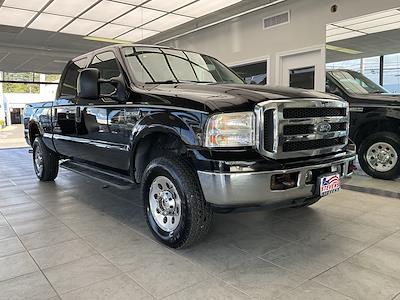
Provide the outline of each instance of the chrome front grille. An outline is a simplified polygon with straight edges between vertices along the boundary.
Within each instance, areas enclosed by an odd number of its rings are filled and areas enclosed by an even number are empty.
[[[259,124],[258,147],[259,151],[265,156],[276,159],[281,159],[312,156],[333,153],[341,150],[348,142],[349,119],[348,114],[348,104],[342,101],[332,100],[304,99],[294,99],[292,100],[269,101],[259,104],[256,108],[257,120]]]

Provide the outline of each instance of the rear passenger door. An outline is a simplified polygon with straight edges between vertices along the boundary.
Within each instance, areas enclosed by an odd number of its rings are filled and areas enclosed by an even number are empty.
[[[125,106],[107,96],[91,100],[79,99],[78,104],[80,115],[77,119],[76,127],[78,136],[80,143],[80,158],[90,162],[122,170],[128,170],[129,162],[129,154],[128,150],[129,138],[129,133],[126,129],[126,111]],[[108,50],[94,55],[92,60],[88,67],[99,69],[101,79],[109,79],[119,76],[122,71],[119,63],[113,51]],[[100,94],[105,95],[110,94],[116,89],[113,85],[103,82],[100,86]]]

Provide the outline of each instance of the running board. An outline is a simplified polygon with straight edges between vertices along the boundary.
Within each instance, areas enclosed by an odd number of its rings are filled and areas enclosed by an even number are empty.
[[[138,186],[128,177],[111,171],[107,172],[101,169],[94,166],[79,162],[80,163],[69,160],[61,162],[60,167],[74,172],[85,176],[102,182],[107,185],[115,187],[119,189],[132,189]]]

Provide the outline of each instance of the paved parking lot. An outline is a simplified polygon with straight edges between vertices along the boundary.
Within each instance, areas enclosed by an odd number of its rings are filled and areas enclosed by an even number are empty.
[[[216,215],[212,231],[204,242],[186,250],[173,251],[155,242],[146,227],[137,191],[119,191],[63,169],[55,183],[40,183],[36,180],[27,149],[0,151],[0,299],[150,299],[154,298],[181,299],[342,299],[400,299],[400,198],[386,197],[346,190],[324,199],[311,208]]]
[[[15,124],[6,127],[2,129],[0,129],[0,149],[7,148],[15,148],[26,147],[27,145],[24,136],[24,125],[22,124]]]

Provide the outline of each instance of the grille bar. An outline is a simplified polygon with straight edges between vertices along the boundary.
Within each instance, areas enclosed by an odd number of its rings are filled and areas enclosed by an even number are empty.
[[[270,138],[274,136],[274,110],[270,109],[271,110],[266,110],[264,113],[264,142],[265,140],[264,145],[265,150],[270,151],[274,150],[273,149],[274,143],[274,139]]]
[[[346,108],[334,107],[316,107],[312,108],[284,108],[283,111],[283,116],[285,119],[304,118],[326,117],[331,116],[346,116],[347,112]]]
[[[309,134],[314,134],[315,132],[315,125],[311,124],[297,124],[295,125],[285,125],[283,129],[283,134],[286,135],[290,135]],[[332,127],[331,128],[330,132],[343,131],[347,130],[346,129],[347,123],[343,122],[341,123],[330,123],[328,124]]]
[[[328,147],[337,146],[343,144],[344,142],[343,138],[336,138],[332,139],[325,139],[313,140],[297,142],[287,142],[283,144],[283,151],[286,152],[300,151],[314,149],[324,148]]]

